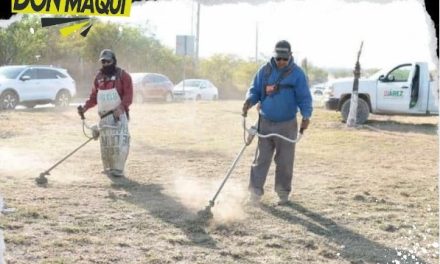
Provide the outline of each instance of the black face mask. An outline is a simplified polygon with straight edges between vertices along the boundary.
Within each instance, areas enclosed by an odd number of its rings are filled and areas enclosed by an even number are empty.
[[[108,65],[102,66],[101,70],[103,74],[110,77],[114,75],[115,75],[116,71],[116,64],[114,63],[110,65]]]

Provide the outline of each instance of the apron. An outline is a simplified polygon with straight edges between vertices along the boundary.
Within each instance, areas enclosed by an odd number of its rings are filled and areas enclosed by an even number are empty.
[[[117,122],[112,114],[108,115],[101,119],[99,125],[102,129],[100,132],[100,137],[101,157],[104,169],[105,170],[118,170],[123,172],[129,151],[130,139],[130,135],[128,129],[128,121],[126,113],[123,113]],[[112,111],[120,105],[121,99],[115,87],[111,89],[105,90],[98,90],[97,97],[98,111],[101,116],[109,111]],[[107,126],[116,126],[116,128],[105,127]]]

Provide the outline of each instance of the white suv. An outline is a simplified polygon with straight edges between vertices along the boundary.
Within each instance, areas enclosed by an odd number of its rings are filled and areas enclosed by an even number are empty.
[[[20,104],[32,109],[35,105],[40,104],[54,103],[55,105],[64,107],[69,105],[71,99],[76,93],[76,86],[75,82],[68,73],[66,69],[49,66],[24,65],[18,66],[4,66],[0,67],[0,110],[11,110]]]

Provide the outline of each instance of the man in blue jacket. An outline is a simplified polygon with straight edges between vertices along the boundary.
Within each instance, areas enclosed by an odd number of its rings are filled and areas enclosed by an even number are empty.
[[[263,134],[276,133],[292,139],[297,139],[297,122],[296,115],[299,107],[302,118],[300,129],[301,134],[308,127],[310,118],[312,114],[312,99],[305,74],[299,66],[295,64],[289,42],[283,40],[276,43],[274,55],[268,63],[259,69],[247,93],[245,102],[243,106],[243,116],[247,117],[247,111],[255,104],[260,103],[259,117],[259,132]],[[295,144],[286,141],[277,137],[260,138],[258,144],[258,151],[251,168],[249,188],[250,194],[249,202],[253,205],[258,205],[264,192],[264,186],[273,155],[276,166],[275,177],[275,190],[279,197],[278,205],[285,205],[289,203],[289,196],[291,189],[295,149]]]

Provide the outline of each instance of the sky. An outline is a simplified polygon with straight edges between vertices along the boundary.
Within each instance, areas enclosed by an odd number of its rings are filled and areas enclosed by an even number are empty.
[[[427,61],[432,69],[438,65],[438,59],[435,53],[436,36],[433,23],[426,11],[421,0],[372,0],[368,1],[340,0],[279,0],[275,2],[260,0],[252,1],[257,4],[243,3],[238,0],[236,4],[214,4],[201,6],[200,25],[200,57],[208,57],[217,53],[232,54],[245,59],[255,59],[256,49],[256,33],[258,24],[258,55],[260,59],[266,59],[270,57],[277,41],[283,39],[288,40],[291,44],[293,54],[297,62],[307,57],[308,62],[320,67],[331,68],[353,68],[361,40],[364,44],[360,61],[363,68],[381,68],[412,61]],[[176,35],[195,35],[196,5],[193,0],[158,0],[154,1],[136,2],[132,7],[130,17],[107,18],[100,17],[100,19],[126,24],[148,26],[153,36],[170,48],[175,49],[176,43]],[[4,26],[19,18],[16,15],[12,21],[0,21],[0,26]],[[220,3],[222,0],[214,0],[210,3]]]
[[[303,1],[295,0],[291,1],[264,2],[260,4],[252,4],[244,3],[201,6],[200,25],[200,57],[208,57],[217,53],[233,54],[243,58],[255,58],[256,50],[256,31],[258,23],[258,49],[260,58],[266,58],[271,56],[275,44],[278,40],[285,39],[291,43],[293,54],[298,62],[306,57],[312,64],[322,67],[340,67],[353,68],[360,43],[365,41],[360,62],[366,68],[380,68],[410,61],[428,61],[432,68],[439,64],[435,54],[435,29],[421,1],[417,0],[384,1],[384,3],[361,1],[355,3],[341,0],[315,0]],[[167,46],[174,49],[176,44],[176,35],[188,35],[195,34],[196,5],[192,0],[160,1],[133,4],[130,17],[110,19],[111,21],[130,24],[148,25],[154,36]]]

